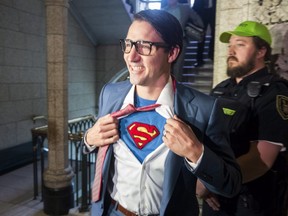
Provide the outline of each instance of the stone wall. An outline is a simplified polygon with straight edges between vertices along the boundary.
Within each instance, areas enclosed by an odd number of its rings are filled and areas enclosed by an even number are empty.
[[[44,7],[43,2],[39,0],[19,1],[1,0],[0,3],[0,149],[6,148],[32,140],[30,130],[33,126],[32,115],[45,115],[47,111],[46,104],[46,87],[45,60],[46,56],[45,51],[45,30]]]
[[[219,36],[222,32],[233,29],[239,24],[243,21],[248,20],[252,20],[260,22],[268,26],[269,30],[275,25],[286,23],[288,22],[288,0],[243,0],[239,1],[229,0],[218,0],[217,3],[216,27],[215,46],[214,69],[213,84],[214,86],[223,80],[227,78],[226,73],[226,64],[227,48],[227,44],[224,44],[219,41]],[[272,46],[276,46],[276,44],[272,42]],[[283,31],[288,31],[288,29],[283,29]],[[277,43],[282,43],[282,41],[277,41]]]
[[[120,44],[115,44],[117,45],[101,45],[97,46],[96,51],[96,59],[97,63],[96,68],[97,73],[96,74],[96,101],[98,106],[98,99],[102,86],[111,80],[110,79],[119,71],[126,67],[126,66],[125,62],[123,58],[123,52],[121,51]],[[98,107],[96,107],[97,111]]]
[[[47,123],[42,120],[32,121],[33,116],[42,115],[47,116],[46,55],[46,34],[45,5],[43,0],[24,0],[20,1],[0,0],[0,150],[12,147],[24,143],[31,142],[31,134],[30,129]],[[89,114],[96,114],[98,100],[98,96],[103,85],[115,74],[124,67],[124,63],[121,51],[119,45],[99,46],[95,46],[89,39],[69,12],[68,32],[68,119],[83,116]]]

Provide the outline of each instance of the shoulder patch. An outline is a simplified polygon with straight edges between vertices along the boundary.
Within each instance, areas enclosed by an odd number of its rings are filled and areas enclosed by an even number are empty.
[[[229,116],[233,116],[236,112],[236,110],[231,109],[223,107],[222,109],[224,114]]]
[[[277,95],[276,98],[276,107],[278,112],[282,118],[284,120],[288,120],[288,97],[283,95]]]

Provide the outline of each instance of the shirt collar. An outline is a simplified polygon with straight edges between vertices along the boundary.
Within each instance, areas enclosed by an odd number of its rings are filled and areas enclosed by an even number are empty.
[[[156,107],[156,112],[157,112],[161,115],[166,118],[170,118],[173,117],[174,113],[173,105],[174,99],[174,92],[173,81],[171,77],[171,75],[167,83],[161,92],[159,97],[156,102],[157,104],[161,104],[161,106],[157,108]],[[132,86],[125,98],[122,105],[121,109],[125,107],[129,104],[133,104],[134,106],[134,101],[135,85],[132,85]]]

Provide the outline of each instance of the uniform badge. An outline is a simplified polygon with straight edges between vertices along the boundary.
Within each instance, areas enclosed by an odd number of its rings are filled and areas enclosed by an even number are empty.
[[[146,124],[144,123],[135,122],[131,124],[127,127],[127,128],[130,135],[133,140],[138,148],[141,149],[145,147],[146,145],[147,144],[154,139],[159,135],[159,130],[153,125]]]
[[[282,118],[284,120],[288,120],[288,97],[286,96],[281,95],[277,95],[276,100],[276,107],[278,112]]]

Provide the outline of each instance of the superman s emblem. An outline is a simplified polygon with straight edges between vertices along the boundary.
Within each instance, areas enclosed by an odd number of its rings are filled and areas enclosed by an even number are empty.
[[[141,149],[145,147],[146,145],[147,144],[154,139],[159,135],[159,131],[155,126],[143,123],[135,122],[126,127],[131,137],[138,148]]]

